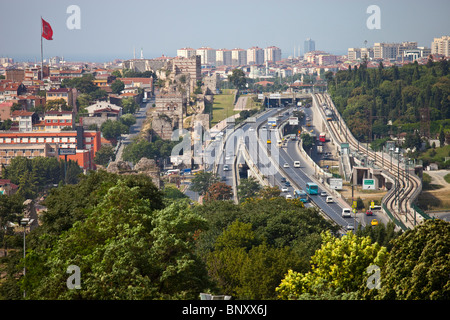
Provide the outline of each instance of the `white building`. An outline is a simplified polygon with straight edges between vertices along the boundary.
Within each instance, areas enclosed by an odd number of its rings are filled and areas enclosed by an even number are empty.
[[[196,50],[196,55],[199,55],[201,58],[201,64],[204,65],[211,64],[215,64],[216,60],[216,50],[209,47],[202,47]]]
[[[220,50],[216,50],[216,66],[220,66],[225,65],[227,66],[232,64],[232,54],[231,50],[225,49],[218,49]]]
[[[189,58],[195,55],[196,55],[196,50],[192,48],[182,48],[177,50],[177,56],[180,57]]]
[[[247,65],[247,51],[243,49],[237,48],[235,48],[231,50],[232,65],[235,66],[242,66]]]
[[[261,48],[257,47],[254,47],[247,49],[247,64],[252,65],[252,64],[261,65],[264,63],[264,50]]]
[[[271,46],[264,49],[264,61],[268,61],[273,63],[281,60],[281,49],[277,47],[273,46]]]
[[[433,42],[431,44],[431,54],[440,54],[445,56],[448,57],[450,56],[450,36],[443,36],[440,38],[434,38]]]

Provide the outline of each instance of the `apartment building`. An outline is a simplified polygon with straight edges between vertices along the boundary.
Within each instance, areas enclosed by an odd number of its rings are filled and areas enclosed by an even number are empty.
[[[252,65],[262,65],[264,62],[264,51],[262,48],[256,47],[252,47],[248,49],[247,50],[247,64]]]
[[[264,62],[266,62],[266,61],[274,63],[281,60],[281,49],[277,47],[273,46],[271,46],[264,49]]]
[[[431,54],[439,54],[448,57],[450,56],[450,36],[443,36],[440,38],[434,38],[432,43],[431,44]]]
[[[216,66],[230,66],[232,63],[232,54],[231,50],[225,49],[220,49],[216,50]]]
[[[239,48],[235,48],[231,50],[231,61],[233,66],[242,66],[247,65],[247,51],[243,49]]]
[[[65,100],[68,106],[74,106],[74,101],[77,97],[74,97],[74,89],[76,92],[76,89],[64,88],[57,88],[59,89],[52,88],[46,92],[46,100],[47,102],[52,100],[61,99]]]
[[[374,59],[396,59],[403,56],[404,51],[408,50],[417,49],[417,42],[403,42],[401,43],[375,43],[373,49],[374,55]]]
[[[201,58],[201,64],[204,65],[211,64],[215,64],[216,60],[216,50],[209,47],[202,47],[196,50],[196,55],[199,55]]]
[[[182,48],[177,50],[177,56],[180,57],[187,58],[191,58],[191,57],[196,55],[196,50],[192,48]]]
[[[76,153],[72,155],[68,155],[66,159],[76,161],[80,167],[86,170],[95,169],[95,165],[93,161],[96,153],[100,148],[101,144],[101,133],[97,131],[84,131],[82,127],[77,127],[77,130],[56,132],[20,132],[4,131],[0,132],[0,163],[5,165],[9,164],[12,158],[19,156],[23,156],[31,158],[38,157],[58,157],[64,159],[64,155],[60,155],[59,149],[74,149]]]
[[[33,123],[33,118],[34,112],[30,112],[22,110],[17,110],[12,112],[11,119],[13,123],[17,124],[17,128],[19,132],[30,132],[32,131]]]
[[[73,129],[75,124],[74,113],[70,111],[49,111],[45,113],[44,121],[45,127],[44,126],[46,132],[58,132],[62,130]]]

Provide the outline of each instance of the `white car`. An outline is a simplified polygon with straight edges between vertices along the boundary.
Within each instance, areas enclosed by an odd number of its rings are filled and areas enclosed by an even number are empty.
[[[250,126],[249,131],[253,131],[252,132],[256,130],[252,127],[251,128]]]
[[[294,167],[299,168],[300,166],[300,161],[294,161]]]
[[[283,186],[281,189],[282,192],[288,192],[289,189],[287,188],[289,187]]]
[[[344,218],[351,217],[351,208],[343,208],[342,211],[342,217]]]
[[[226,163],[223,167],[223,171],[229,171],[230,169],[228,165]]]
[[[334,201],[332,197],[331,196],[327,196],[326,201],[326,203],[333,203]]]
[[[284,163],[283,167],[285,168],[289,168],[289,164],[288,163]]]
[[[319,194],[324,197],[328,196],[328,194],[324,191],[323,191]]]
[[[292,195],[288,194],[287,196],[286,194],[286,199],[292,199]]]

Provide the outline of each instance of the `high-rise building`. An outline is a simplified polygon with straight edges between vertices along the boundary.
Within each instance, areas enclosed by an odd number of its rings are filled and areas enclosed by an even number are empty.
[[[403,51],[408,50],[417,49],[417,42],[403,42],[401,43],[375,43],[373,49],[375,59],[397,59],[397,57],[403,56]]]
[[[264,50],[261,48],[257,47],[254,47],[247,49],[247,63],[250,65],[254,65],[254,64],[258,65],[262,65],[264,62]]]
[[[225,49],[220,49],[216,50],[216,66],[218,66],[227,65],[227,66],[232,64],[232,55],[231,50]]]
[[[264,49],[264,62],[268,61],[269,62],[273,62],[273,63],[281,60],[281,49],[277,47],[273,46],[271,46]]]
[[[304,42],[304,54],[309,53],[307,52],[315,51],[315,41],[310,38],[307,38]]]
[[[180,57],[189,58],[195,55],[196,55],[196,50],[192,48],[182,48],[177,50],[177,56]]]
[[[231,50],[231,54],[232,64],[234,66],[242,66],[247,65],[247,51],[243,49],[239,48],[235,48]]]
[[[211,64],[215,64],[216,60],[216,50],[209,47],[202,47],[196,50],[196,55],[199,55],[201,58],[201,64],[204,65]]]
[[[431,54],[439,54],[443,55],[447,57],[450,56],[450,36],[443,36],[440,38],[434,38],[433,42],[431,44]]]

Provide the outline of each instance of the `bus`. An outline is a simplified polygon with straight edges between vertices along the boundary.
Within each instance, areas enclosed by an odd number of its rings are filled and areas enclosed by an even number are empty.
[[[322,142],[326,142],[326,133],[322,132],[324,133],[320,133],[319,137],[319,141]]]
[[[311,195],[317,195],[318,193],[318,188],[317,184],[310,182],[309,181],[306,185],[306,192]]]
[[[306,192],[302,190],[295,190],[294,193],[294,198],[299,199],[304,203],[308,202],[308,196]]]

